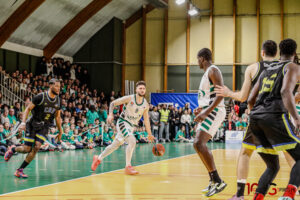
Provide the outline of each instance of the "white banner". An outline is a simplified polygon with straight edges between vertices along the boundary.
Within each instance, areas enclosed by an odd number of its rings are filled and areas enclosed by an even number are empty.
[[[243,138],[244,134],[244,131],[226,131],[225,134],[225,139],[226,143],[242,143]]]

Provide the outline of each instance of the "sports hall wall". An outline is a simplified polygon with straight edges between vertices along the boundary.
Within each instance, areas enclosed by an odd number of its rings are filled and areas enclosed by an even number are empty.
[[[29,72],[33,72],[34,73],[36,68],[36,64],[39,59],[39,57],[27,54],[17,52],[4,49],[0,49],[0,66],[3,66],[6,71],[8,72],[12,72],[17,70],[17,69],[21,71],[26,70]]]
[[[187,56],[187,34],[188,32],[187,5],[177,5],[174,0],[169,0],[167,42],[167,88],[164,88],[164,52],[165,48],[164,41],[164,21],[165,11],[157,9],[150,12],[146,15],[146,55],[145,79],[148,84],[148,93],[153,92],[173,89],[177,92],[187,92],[187,63],[190,63],[189,72],[189,91],[198,90],[200,79],[203,73],[197,65],[197,53],[201,48],[206,47],[211,48],[211,41],[213,51],[214,63],[219,66],[223,74],[225,84],[231,88],[235,85],[235,89],[240,89],[243,81],[245,69],[248,64],[258,61],[260,52],[259,48],[264,40],[271,39],[279,43],[282,38],[294,38],[300,45],[300,31],[297,31],[300,20],[300,0],[236,0],[236,17],[233,16],[234,10],[234,0],[213,0],[212,33],[212,42],[211,39],[211,25],[209,12],[203,12],[200,17],[190,17],[189,36],[189,47]],[[142,18],[126,29],[126,61],[125,80],[141,80],[142,58],[141,52],[142,40]],[[206,10],[210,9],[210,0],[195,0],[193,1],[201,10]],[[235,73],[235,80],[233,84],[234,76]]]
[[[82,64],[84,66],[86,66],[89,72],[90,83],[92,88],[97,88],[104,92],[119,91],[121,90],[121,75],[122,53],[122,21],[114,17],[112,20],[96,33],[93,37],[89,39],[87,43],[73,56],[74,62]]]

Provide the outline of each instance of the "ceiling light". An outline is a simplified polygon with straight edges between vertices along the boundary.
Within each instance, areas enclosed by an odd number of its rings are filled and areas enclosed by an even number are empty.
[[[186,0],[176,0],[176,4],[180,5],[186,2],[184,1]]]
[[[194,16],[198,14],[198,10],[194,7],[192,7],[188,12],[188,13],[190,16]]]

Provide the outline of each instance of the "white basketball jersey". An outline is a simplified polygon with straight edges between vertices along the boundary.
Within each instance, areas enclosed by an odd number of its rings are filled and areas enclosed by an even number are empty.
[[[138,125],[139,120],[141,119],[144,113],[145,109],[147,109],[148,105],[148,104],[145,98],[143,98],[143,102],[141,104],[137,104],[135,95],[130,95],[131,99],[130,102],[124,105],[123,110],[120,116],[120,118],[121,118],[129,122],[133,125]]]
[[[220,70],[217,66],[213,65],[211,65],[206,71],[203,76],[200,83],[198,94],[198,103],[199,107],[206,107],[210,105],[212,103],[216,96],[216,94],[214,90],[214,86],[212,82],[209,79],[208,75],[211,68],[215,68],[222,74]],[[224,98],[217,107],[223,107],[225,106],[224,102]]]

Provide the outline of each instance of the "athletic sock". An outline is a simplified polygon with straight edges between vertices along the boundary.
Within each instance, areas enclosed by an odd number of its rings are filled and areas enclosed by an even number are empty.
[[[212,176],[212,181],[216,183],[221,183],[222,181],[218,174],[217,170],[210,172],[211,178]]]
[[[20,168],[17,169],[22,169],[26,168],[29,163],[25,161],[24,161],[20,167]]]
[[[237,195],[236,193],[237,197],[239,197],[244,196],[244,192],[246,183],[246,179],[240,179],[242,180],[238,180],[237,183]]]
[[[213,180],[210,172],[207,174],[209,174],[210,180],[211,182]]]

